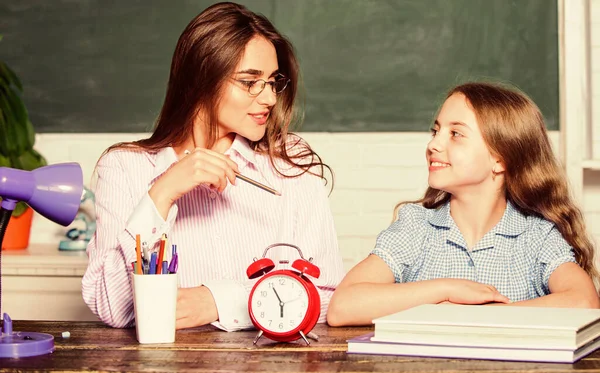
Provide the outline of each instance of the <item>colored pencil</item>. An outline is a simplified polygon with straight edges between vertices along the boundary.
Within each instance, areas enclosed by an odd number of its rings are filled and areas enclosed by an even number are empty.
[[[135,273],[139,274],[143,274],[142,265],[141,246],[141,238],[139,234],[137,234],[136,237],[136,252],[137,264],[136,262],[137,267]]]
[[[156,264],[157,264],[156,274],[161,274],[162,272],[162,265],[166,243],[166,236],[164,233],[161,238],[159,249],[158,260]]]

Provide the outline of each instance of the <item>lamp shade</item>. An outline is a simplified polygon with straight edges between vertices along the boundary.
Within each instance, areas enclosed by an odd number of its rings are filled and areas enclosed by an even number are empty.
[[[26,171],[4,167],[0,167],[0,196],[3,200],[23,201],[43,216],[63,226],[69,225],[75,218],[80,205],[83,189],[83,174],[79,164],[73,162],[56,164],[38,168],[32,171]]]

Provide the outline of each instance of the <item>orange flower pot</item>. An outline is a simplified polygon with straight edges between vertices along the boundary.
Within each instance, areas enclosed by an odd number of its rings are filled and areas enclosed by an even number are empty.
[[[33,215],[33,209],[29,207],[23,214],[18,217],[11,217],[2,243],[2,250],[11,250],[26,249],[29,244],[30,233]]]

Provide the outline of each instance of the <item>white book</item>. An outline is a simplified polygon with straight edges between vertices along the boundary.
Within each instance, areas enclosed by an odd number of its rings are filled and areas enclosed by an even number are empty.
[[[503,360],[508,361],[528,361],[562,363],[573,363],[597,349],[600,345],[600,338],[592,341],[576,350],[523,349],[515,348],[500,348],[457,346],[433,345],[400,343],[378,342],[372,341],[373,332],[348,340],[348,353],[363,354],[401,355],[410,356],[469,359]]]
[[[375,327],[373,341],[452,346],[569,350],[573,351],[586,346],[600,336],[600,309],[581,309],[503,306],[426,304],[373,320]]]

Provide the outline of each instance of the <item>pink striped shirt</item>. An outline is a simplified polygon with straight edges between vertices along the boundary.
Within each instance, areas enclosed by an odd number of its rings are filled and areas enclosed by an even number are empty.
[[[97,229],[87,248],[89,263],[82,281],[82,294],[87,305],[102,321],[114,327],[125,327],[133,325],[134,319],[132,292],[129,276],[131,264],[135,259],[135,235],[140,233],[142,241],[148,243],[150,248],[156,247],[162,234],[167,233],[169,245],[176,244],[179,255],[179,287],[186,288],[204,285],[212,292],[220,318],[213,325],[229,331],[252,327],[248,312],[247,302],[251,287],[258,279],[248,280],[246,270],[253,260],[262,256],[266,247],[279,242],[298,245],[305,258],[313,257],[313,261],[321,270],[321,277],[312,281],[318,286],[321,297],[321,313],[320,322],[324,322],[330,297],[344,275],[336,234],[327,196],[327,189],[320,178],[307,174],[294,178],[284,178],[276,173],[266,156],[254,152],[243,137],[237,136],[227,153],[238,165],[241,173],[281,192],[282,196],[276,196],[238,179],[235,186],[229,184],[223,193],[215,192],[204,186],[200,186],[178,200],[169,211],[166,221],[161,217],[148,194],[149,189],[156,179],[178,160],[174,148],[166,148],[156,153],[116,150],[101,157],[96,168],[97,181],[94,189],[96,200]],[[266,254],[277,264],[279,260],[288,259],[291,263],[298,258],[298,251],[287,247],[274,247]],[[171,260],[171,250],[165,250],[165,260]],[[279,263],[275,269],[288,267]]]

